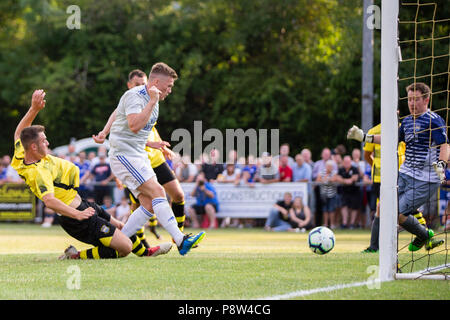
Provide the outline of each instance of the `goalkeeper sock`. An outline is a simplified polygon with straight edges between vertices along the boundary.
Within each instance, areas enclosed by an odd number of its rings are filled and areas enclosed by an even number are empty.
[[[153,209],[157,217],[159,222],[170,234],[177,245],[178,246],[183,242],[184,238],[184,234],[179,230],[175,217],[169,204],[166,198],[153,198],[152,203]]]
[[[405,222],[401,224],[400,224],[404,229],[413,234],[416,235],[419,239],[424,241],[428,239],[429,236],[428,229],[419,223],[419,221],[412,215],[408,215]]]
[[[418,211],[417,209],[413,214],[416,219],[417,219],[419,223],[425,227],[427,227],[425,218],[423,216],[422,212]]]
[[[378,217],[374,217],[374,219],[372,223],[371,231],[370,248],[377,250],[379,249],[379,230],[380,218]]]
[[[185,202],[183,201],[179,203],[172,203],[172,209],[178,225],[178,227],[182,233],[184,230],[184,225],[185,217],[184,208]]]

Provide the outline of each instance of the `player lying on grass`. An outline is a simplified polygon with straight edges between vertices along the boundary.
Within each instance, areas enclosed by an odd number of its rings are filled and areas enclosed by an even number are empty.
[[[48,154],[48,147],[49,143],[45,134],[45,127],[32,124],[36,116],[45,106],[45,92],[41,90],[35,90],[32,96],[31,106],[16,128],[14,135],[15,148],[12,166],[25,181],[35,195],[44,202],[45,206],[55,211],[60,217],[60,223],[63,229],[70,235],[81,242],[95,246],[86,250],[78,251],[71,245],[60,258],[85,259],[115,258],[124,257],[132,252],[139,256],[156,256],[169,251],[172,246],[170,242],[151,248],[145,248],[135,234],[129,237],[119,231],[124,225],[112,217],[96,204],[81,198],[77,191],[79,184],[79,170],[77,166],[66,160]]]
[[[174,157],[172,153],[168,148],[170,145],[161,139],[156,129],[156,123],[150,132],[145,149],[158,181],[163,187],[171,199],[171,206],[180,230],[183,231],[185,218],[184,207],[185,202],[184,197],[184,193],[179,182],[167,163],[166,158],[170,160]],[[129,73],[127,85],[128,89],[147,84],[147,76],[143,71],[136,69]],[[94,142],[102,144],[104,142],[110,131],[111,126],[115,119],[116,114],[116,110],[114,110],[104,128],[97,135],[93,135]],[[126,192],[131,202],[131,207],[132,211],[136,210],[140,204],[138,199],[136,199],[127,187]],[[156,230],[157,220],[154,215],[149,221],[150,231],[159,239],[159,235]],[[145,240],[144,227],[136,233],[145,246]]]
[[[429,110],[428,105],[430,98],[430,89],[425,83],[413,83],[406,88],[408,96],[408,104],[410,115],[404,118],[399,128],[399,142],[403,141],[406,145],[405,154],[405,160],[399,169],[398,190],[399,224],[406,230],[417,237],[409,244],[409,251],[416,251],[424,246],[428,250],[442,244],[443,240],[434,240],[434,231],[419,223],[413,214],[437,191],[440,185],[445,179],[445,171],[449,157],[448,140],[445,122],[439,115]],[[365,142],[381,144],[381,134],[372,135],[366,134],[355,125],[348,130],[347,138],[356,140],[360,142]]]
[[[150,133],[158,118],[159,112],[159,102],[165,99],[170,94],[175,81],[178,77],[175,71],[166,64],[161,62],[153,65],[150,72],[147,84],[135,87],[125,92],[122,96],[114,113],[115,118],[111,125],[109,158],[112,171],[119,180],[124,183],[141,204],[128,219],[122,230],[126,235],[133,235],[143,227],[155,214],[159,222],[169,233],[176,244],[181,255],[185,255],[203,239],[205,235],[203,231],[195,235],[184,235],[180,230],[173,212],[168,202],[165,191],[157,179],[145,148]]]

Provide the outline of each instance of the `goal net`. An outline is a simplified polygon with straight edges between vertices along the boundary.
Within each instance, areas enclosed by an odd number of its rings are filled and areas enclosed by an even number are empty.
[[[392,46],[397,49],[396,57],[390,57],[385,48],[383,57],[383,38],[382,42],[382,66],[390,63],[385,59],[392,59],[396,66],[395,92],[393,96],[397,107],[398,123],[402,122],[410,113],[406,88],[411,84],[426,83],[430,89],[428,109],[442,118],[444,123],[442,127],[448,135],[449,108],[450,46],[450,12],[447,0],[399,0],[398,5],[398,16],[395,25],[397,38],[394,45],[387,42],[389,35],[384,38],[384,46]],[[450,185],[450,174],[449,185],[442,184],[436,193],[430,184],[428,191],[419,191],[412,184],[413,194],[417,196],[426,194],[427,202],[421,205],[416,216],[421,223],[434,230],[436,240],[444,240],[443,244],[431,250],[426,250],[425,246],[417,251],[409,251],[409,244],[413,241],[415,236],[399,227],[394,231],[396,238],[390,249],[396,251],[395,257],[390,257],[388,251],[380,252],[380,277],[400,279],[450,279],[449,243],[450,219],[448,204]],[[421,125],[413,118],[413,133],[406,137],[419,143],[420,137],[425,135],[429,136],[429,154],[437,153],[442,145],[433,143],[433,131],[441,128]],[[414,148],[408,148],[408,158],[413,163],[420,163],[422,158],[421,151]],[[389,197],[393,197],[397,194],[389,195],[388,190],[381,194],[381,204],[385,201],[393,205],[398,204],[394,201],[389,201]],[[389,234],[390,230],[387,224],[393,220],[384,219],[385,227],[380,231]],[[392,128],[392,122],[383,125],[383,98],[382,101],[382,132],[389,124]],[[386,11],[382,19],[382,39],[384,23],[388,20]],[[380,167],[387,166],[388,157],[383,157]],[[393,111],[385,111],[384,120],[388,117],[387,113]],[[386,168],[384,176],[389,175]],[[383,78],[382,80],[382,97],[383,95]],[[381,216],[384,214],[382,205]],[[417,198],[412,198],[413,204]],[[382,78],[386,76],[382,71]],[[389,208],[384,206],[385,212]],[[393,275],[388,275],[391,270]],[[385,26],[389,28],[389,22]],[[382,5],[388,3],[384,1]],[[392,148],[388,150],[393,152]]]

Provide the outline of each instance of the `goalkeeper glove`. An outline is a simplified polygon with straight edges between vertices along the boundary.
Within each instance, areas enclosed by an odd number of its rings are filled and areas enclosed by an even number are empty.
[[[443,160],[440,160],[436,162],[433,162],[433,167],[437,174],[440,180],[441,184],[446,182],[445,172],[447,167],[447,163]]]
[[[366,142],[373,143],[373,135],[368,135],[363,132],[363,130],[354,125],[350,128],[347,134],[347,139],[351,139],[356,140],[360,142]]]

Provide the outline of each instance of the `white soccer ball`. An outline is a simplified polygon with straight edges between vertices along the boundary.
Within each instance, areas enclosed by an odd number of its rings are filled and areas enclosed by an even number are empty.
[[[313,229],[309,232],[308,239],[308,243],[309,247],[314,253],[322,255],[327,253],[331,251],[334,247],[335,243],[335,236],[332,230],[324,226],[320,226]]]

